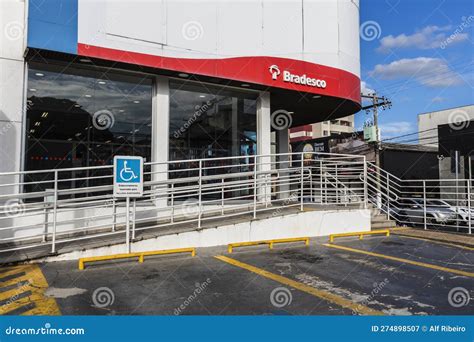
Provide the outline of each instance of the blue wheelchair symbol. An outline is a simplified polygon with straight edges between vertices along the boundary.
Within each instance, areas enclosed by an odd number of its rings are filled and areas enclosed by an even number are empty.
[[[140,160],[136,159],[117,159],[116,168],[117,166],[116,173],[116,183],[140,183]]]

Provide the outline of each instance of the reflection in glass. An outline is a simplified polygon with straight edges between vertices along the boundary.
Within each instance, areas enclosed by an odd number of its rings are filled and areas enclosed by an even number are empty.
[[[236,156],[250,156],[256,154],[256,106],[257,94],[253,92],[245,92],[222,87],[218,87],[194,83],[183,83],[172,81],[170,85],[170,160],[212,158]]]
[[[149,161],[151,154],[152,82],[149,78],[124,75],[111,72],[96,71],[81,67],[62,67],[49,64],[38,64],[32,63],[29,68],[28,85],[26,159],[26,170],[51,169],[108,165],[112,163],[114,155],[119,154],[144,156]]]
[[[170,141],[169,156],[170,160],[183,160],[206,159],[202,164],[203,169],[203,176],[211,176],[218,173],[241,172],[248,172],[254,169],[254,161],[253,157],[257,152],[256,116],[257,92],[242,91],[226,87],[218,87],[200,83],[170,81]],[[191,162],[183,162],[170,164],[170,178],[193,177],[197,176],[198,164]],[[250,199],[253,192],[245,185],[239,190],[228,192],[222,195],[227,198]],[[225,181],[248,181],[249,175],[242,178],[236,177]],[[203,195],[204,198],[218,198],[221,194],[214,193]],[[240,159],[219,159],[219,158],[240,156]],[[214,182],[209,179],[206,183]],[[180,184],[184,186],[189,184]]]

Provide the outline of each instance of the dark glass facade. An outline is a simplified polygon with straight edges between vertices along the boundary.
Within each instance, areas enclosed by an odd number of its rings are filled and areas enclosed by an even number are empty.
[[[256,154],[256,138],[257,134],[256,117],[257,96],[256,92],[247,92],[229,88],[213,86],[201,83],[170,81],[170,151],[169,156],[171,160],[214,158],[236,156],[248,156]]]
[[[30,63],[28,75],[28,100],[27,111],[26,170],[30,170],[96,166],[112,164],[114,155],[118,154],[144,156],[149,161],[151,156],[152,90],[152,80],[147,77],[134,76],[90,68]]]

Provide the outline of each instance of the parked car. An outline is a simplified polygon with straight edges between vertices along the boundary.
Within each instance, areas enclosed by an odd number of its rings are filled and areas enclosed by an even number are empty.
[[[416,224],[424,224],[424,216],[426,211],[426,222],[431,225],[436,224],[454,224],[461,223],[463,219],[456,210],[456,207],[451,206],[446,202],[439,200],[426,200],[426,209],[424,207],[424,199],[402,199],[393,204],[392,210],[394,217],[403,223]]]
[[[459,225],[468,225],[469,223],[469,215],[473,226],[474,224],[474,209],[472,209],[468,208],[470,207],[453,205],[443,200],[429,200],[428,202],[432,205],[440,206],[445,208],[449,208],[452,212],[456,213],[458,220]]]

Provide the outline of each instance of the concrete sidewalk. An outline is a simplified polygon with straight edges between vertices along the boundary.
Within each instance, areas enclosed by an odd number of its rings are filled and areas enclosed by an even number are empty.
[[[432,230],[417,229],[409,228],[398,228],[394,229],[391,229],[391,234],[412,237],[431,240],[436,241],[447,243],[453,243],[464,246],[474,248],[474,235],[470,235],[463,233],[448,232],[444,232]]]

